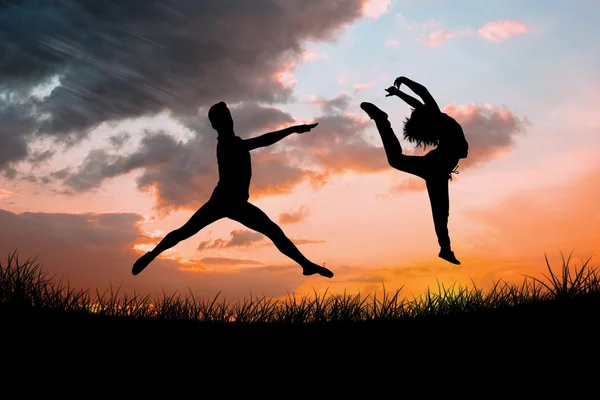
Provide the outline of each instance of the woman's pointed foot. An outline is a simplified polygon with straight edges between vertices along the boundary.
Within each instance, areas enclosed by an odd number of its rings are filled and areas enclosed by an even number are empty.
[[[362,109],[367,113],[370,118],[376,121],[379,120],[387,120],[388,116],[387,113],[386,113],[373,104],[368,102],[362,102],[360,105],[361,109]]]
[[[454,264],[459,265],[461,264],[459,260],[455,257],[454,252],[448,249],[442,249],[438,255],[441,258],[449,262]]]
[[[303,275],[308,276],[316,274],[329,278],[331,278],[334,276],[333,272],[326,268],[314,264],[308,267],[303,267]]]

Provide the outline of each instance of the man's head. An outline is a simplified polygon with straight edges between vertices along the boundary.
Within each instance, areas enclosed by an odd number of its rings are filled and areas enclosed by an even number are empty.
[[[208,117],[210,121],[213,128],[219,132],[233,131],[233,120],[230,111],[225,103],[222,101],[215,104],[209,109],[208,113]]]
[[[440,136],[444,130],[451,129],[452,118],[447,115],[436,110],[431,110],[425,107],[420,107],[413,110],[410,116],[405,119],[403,128],[404,138],[411,142],[416,143],[417,147],[424,147],[438,145]]]

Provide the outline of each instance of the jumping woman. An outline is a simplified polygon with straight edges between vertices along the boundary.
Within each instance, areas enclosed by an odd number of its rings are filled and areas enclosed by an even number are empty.
[[[209,200],[181,227],[167,234],[156,247],[139,258],[132,267],[132,275],[137,275],[162,252],[191,237],[208,225],[220,219],[227,217],[263,234],[273,242],[280,252],[292,259],[303,268],[303,275],[311,275],[318,274],[329,278],[333,277],[333,272],[314,263],[307,259],[284,233],[280,227],[275,223],[260,209],[248,202],[250,184],[252,173],[250,150],[271,145],[293,133],[305,133],[316,127],[317,123],[290,127],[244,140],[234,133],[234,124],[230,111],[224,102],[219,102],[209,109],[208,116],[212,126],[218,134],[217,156],[219,180]]]
[[[434,99],[424,86],[405,77],[398,77],[392,86],[388,88],[386,97],[397,96],[406,102],[412,109],[410,116],[405,119],[403,128],[404,138],[420,147],[437,146],[423,156],[405,155],[388,119],[388,115],[372,103],[362,102],[361,107],[376,124],[390,167],[412,174],[425,180],[432,211],[434,226],[440,248],[439,257],[453,264],[460,264],[451,248],[448,230],[449,206],[449,181],[452,173],[458,173],[457,168],[459,160],[468,157],[468,144],[460,124],[447,114],[442,112]],[[403,83],[422,99],[421,101],[399,90]]]

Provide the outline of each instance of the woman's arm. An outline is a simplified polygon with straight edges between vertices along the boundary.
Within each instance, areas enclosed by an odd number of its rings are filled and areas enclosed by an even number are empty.
[[[394,82],[394,85],[398,90],[403,83],[423,100],[425,106],[435,109],[440,112],[440,110],[438,105],[426,87],[408,78],[402,76],[397,78]]]
[[[407,104],[413,108],[419,108],[425,106],[419,100],[405,93],[404,93],[394,86],[392,86],[389,88],[385,90],[389,93],[385,97],[396,96],[400,98],[406,102]]]

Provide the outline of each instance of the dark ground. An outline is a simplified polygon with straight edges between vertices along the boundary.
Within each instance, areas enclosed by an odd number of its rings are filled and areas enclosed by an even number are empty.
[[[230,394],[240,390],[261,394],[272,393],[278,396],[308,390],[311,397],[321,398],[326,393],[353,398],[377,394],[397,397],[416,396],[430,398],[434,392],[450,392],[469,398],[524,397],[525,389],[539,398],[562,395],[571,398],[591,398],[584,393],[597,393],[600,326],[600,294],[574,300],[547,302],[503,310],[439,317],[426,317],[395,321],[339,324],[271,325],[267,324],[216,324],[168,321],[136,320],[95,316],[76,317],[71,314],[27,309],[0,308],[0,341],[3,350],[2,365],[15,375],[58,374],[63,377],[65,385],[79,383],[95,390],[125,386],[152,392],[155,386],[190,385],[208,395],[204,387],[219,387],[219,394]],[[5,373],[0,375],[5,383],[14,383]],[[92,371],[105,371],[103,376],[90,375]],[[111,371],[118,371],[113,380],[107,378]]]

